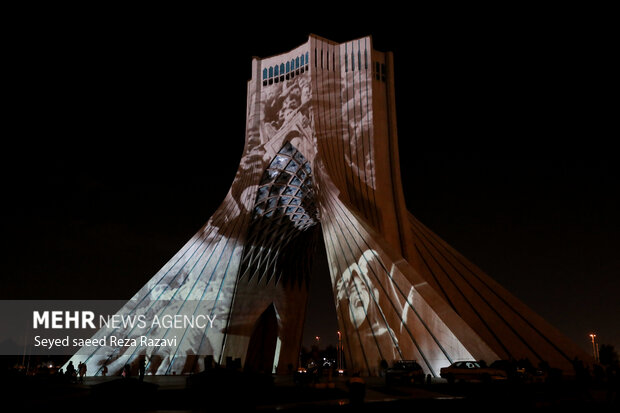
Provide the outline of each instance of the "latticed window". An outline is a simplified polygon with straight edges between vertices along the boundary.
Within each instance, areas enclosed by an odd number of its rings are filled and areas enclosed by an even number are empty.
[[[293,223],[294,227],[302,230],[315,224],[316,208],[313,201],[302,205],[302,201],[313,198],[312,177],[310,164],[300,152],[287,141],[276,156],[272,159],[261,180],[255,204],[254,217],[258,218],[271,211],[276,216],[284,216],[291,220],[293,216],[297,216]],[[287,209],[289,205],[300,206],[291,210]]]
[[[309,60],[309,51],[288,61],[263,69],[262,82],[263,86],[269,85],[287,80],[293,79],[295,76],[308,70]]]
[[[318,224],[318,217],[313,186],[311,166],[306,159],[290,142],[286,142],[268,165],[259,183],[247,240],[241,263],[240,277],[250,280],[255,279],[279,282],[281,278],[286,283],[300,285],[308,280],[306,271],[299,267],[298,257],[299,251],[305,250],[312,242],[312,238],[317,231],[310,230]]]

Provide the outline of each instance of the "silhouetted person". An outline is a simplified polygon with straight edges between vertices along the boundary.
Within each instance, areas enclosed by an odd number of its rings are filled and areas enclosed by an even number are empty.
[[[79,381],[83,383],[83,379],[86,374],[87,368],[85,363],[80,362],[78,366],[79,377]]]
[[[125,364],[122,371],[122,376],[125,378],[129,378],[131,373],[130,372],[130,366],[127,364]]]
[[[102,370],[102,376],[104,377],[108,376],[107,375],[108,370],[107,365],[104,364]]]
[[[359,372],[355,372],[352,377],[348,382],[349,390],[349,398],[352,406],[358,406],[362,404],[364,400],[365,394],[365,381],[361,377]]]
[[[385,377],[387,369],[390,367],[385,359],[382,359],[380,362],[380,375],[383,377]]]
[[[74,366],[72,361],[70,361],[66,371],[65,374],[69,379],[70,382],[74,382],[75,380],[76,375],[75,366]]]
[[[145,362],[145,358],[144,356],[139,358],[139,381],[143,381],[144,379],[146,363]]]
[[[206,355],[204,358],[204,366],[205,370],[210,370],[214,368],[214,359],[212,355]]]
[[[69,375],[70,374],[75,370],[75,368],[72,361],[70,361],[67,367],[67,369],[65,373]]]

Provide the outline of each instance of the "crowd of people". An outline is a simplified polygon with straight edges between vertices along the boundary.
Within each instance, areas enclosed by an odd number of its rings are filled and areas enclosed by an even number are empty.
[[[74,383],[78,382],[83,383],[85,377],[87,372],[87,368],[86,363],[80,362],[76,368],[71,360],[67,366],[66,372],[60,369],[57,374],[66,377],[70,382]]]

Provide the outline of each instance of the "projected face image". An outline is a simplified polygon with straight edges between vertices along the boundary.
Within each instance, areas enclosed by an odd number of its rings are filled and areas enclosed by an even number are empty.
[[[365,322],[370,302],[373,298],[378,301],[379,297],[378,289],[376,289],[368,276],[369,265],[375,258],[375,250],[366,250],[357,263],[351,264],[342,274],[336,285],[338,302],[349,302],[349,315],[354,325],[358,327]]]
[[[343,274],[343,278],[338,281],[338,300],[347,299],[349,302],[349,312],[351,319],[356,326],[358,326],[365,321],[366,311],[370,301],[370,295],[367,288],[361,280],[359,273],[355,270],[351,271],[349,269]]]
[[[294,90],[288,95],[287,95],[282,103],[282,107],[278,112],[279,125],[283,124],[287,121],[294,115],[295,111],[300,105],[301,100],[299,90]]]
[[[309,80],[303,75],[297,77],[293,80],[271,86],[265,90],[264,105],[264,122],[268,125],[275,131],[281,128],[294,117],[297,113],[301,113],[304,120],[309,119],[309,104],[311,92]]]
[[[343,318],[345,334],[353,347],[360,346],[369,357],[376,357],[390,361],[402,358],[401,353],[399,338],[394,331],[394,326],[400,325],[399,311],[398,307],[391,310],[395,302],[395,298],[390,291],[386,291],[381,285],[387,285],[385,268],[376,250],[367,248],[361,255],[359,259],[344,270],[336,280],[335,291],[338,315]]]

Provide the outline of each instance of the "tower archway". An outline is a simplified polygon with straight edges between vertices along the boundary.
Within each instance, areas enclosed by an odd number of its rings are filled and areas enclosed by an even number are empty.
[[[273,304],[270,304],[261,315],[256,323],[249,342],[245,360],[244,371],[264,373],[271,373],[274,362],[278,337],[278,324],[277,315]]]

